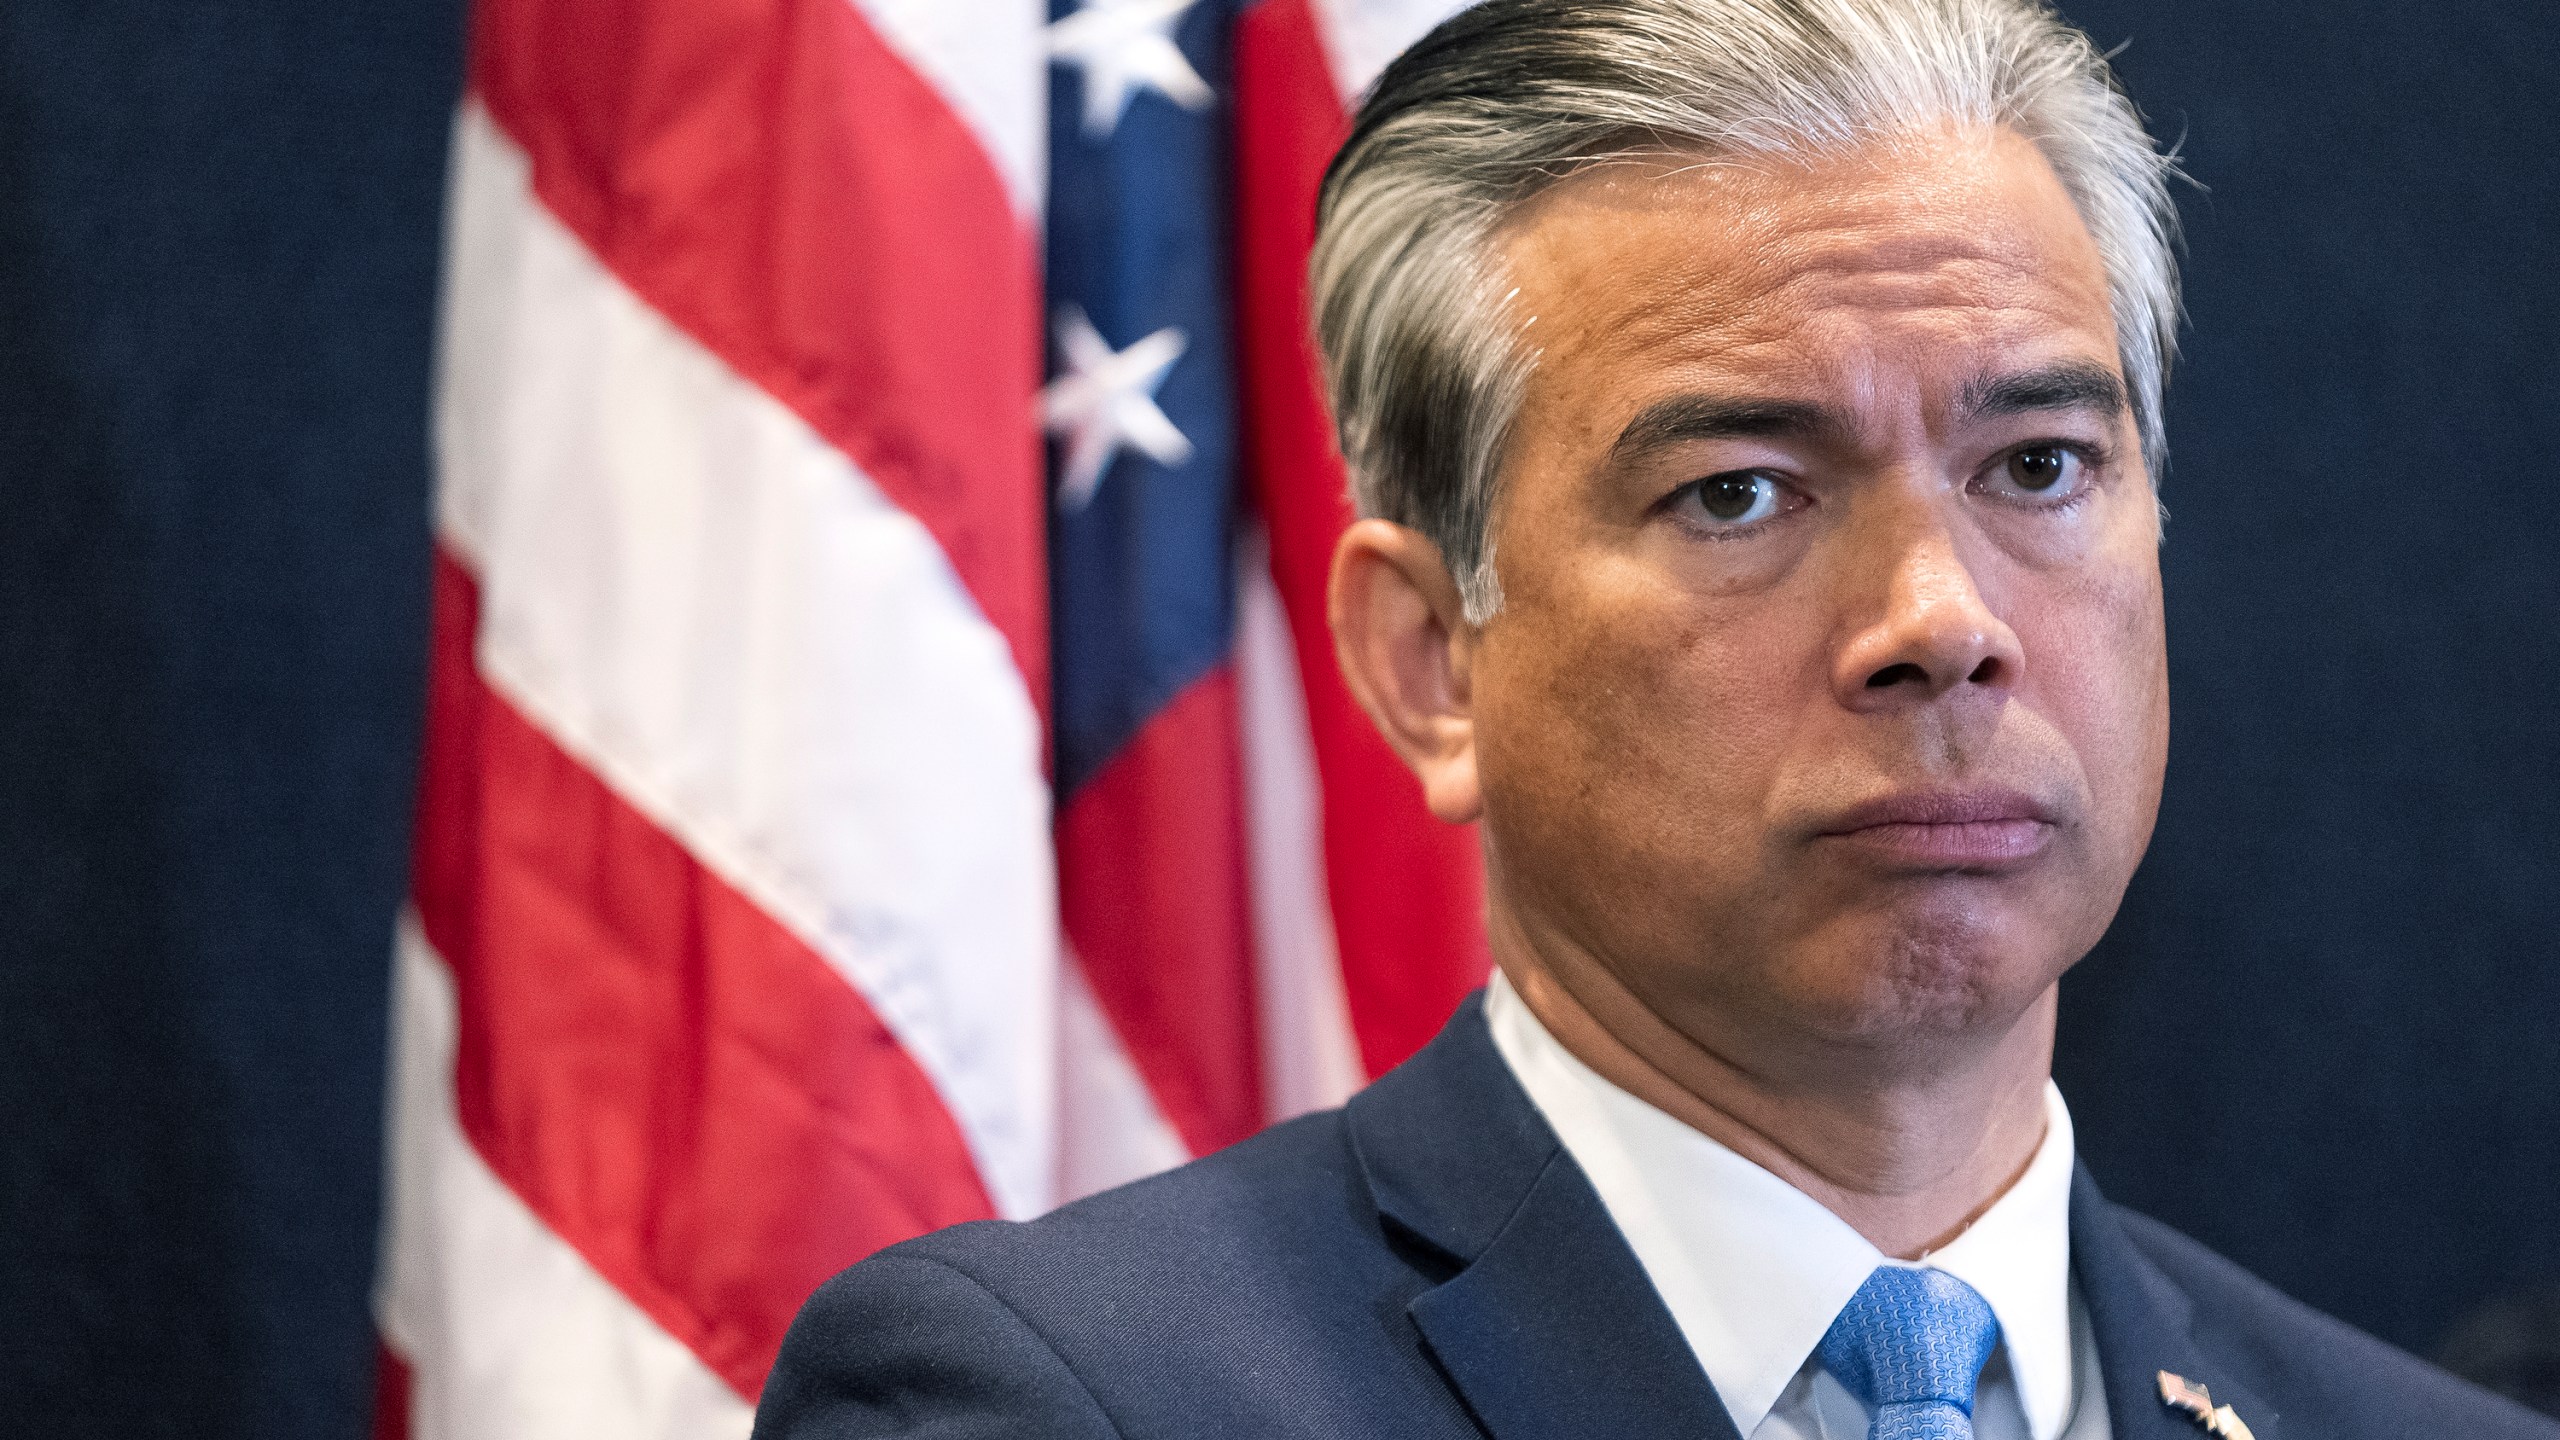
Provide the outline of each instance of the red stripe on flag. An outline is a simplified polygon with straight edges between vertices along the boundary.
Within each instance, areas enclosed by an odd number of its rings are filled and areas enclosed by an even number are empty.
[[[377,1335],[376,1372],[372,1440],[409,1440],[411,1428],[412,1374],[410,1366]]]
[[[607,1279],[744,1396],[754,1398],[798,1304],[833,1272],[886,1244],[993,1211],[962,1136],[927,1079],[857,993],[823,959],[696,860],[490,690],[473,663],[478,587],[461,565],[440,553],[413,896],[428,940],[454,970],[460,1023],[455,1085],[462,1128],[495,1173]]]
[[[1045,488],[1033,407],[1043,359],[1037,251],[986,152],[937,91],[874,33],[849,0],[485,0],[475,7],[472,83],[500,127],[528,152],[540,200],[638,295],[751,382],[790,407],[933,533],[987,618],[1008,638],[1036,703],[1046,707]]]
[[[1089,982],[1163,1111],[1195,1155],[1253,1134],[1264,1122],[1243,830],[1237,694],[1232,669],[1222,665],[1178,694],[1075,794],[1057,823],[1063,925]]]
[[[1474,830],[1440,824],[1422,805],[1419,787],[1353,701],[1334,663],[1324,597],[1333,549],[1350,516],[1344,475],[1319,393],[1305,279],[1322,171],[1348,130],[1308,0],[1266,0],[1238,21],[1236,62],[1239,325],[1247,424],[1245,440],[1257,498],[1270,531],[1273,576],[1290,621],[1322,783],[1325,866],[1347,1000],[1365,1065],[1376,1076],[1429,1040],[1463,994],[1486,979],[1491,961],[1482,934],[1481,872]]]

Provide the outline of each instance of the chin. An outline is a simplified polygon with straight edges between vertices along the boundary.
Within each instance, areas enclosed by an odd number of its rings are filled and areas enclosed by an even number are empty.
[[[1797,970],[1815,1027],[1847,1043],[1888,1046],[1898,1040],[1921,1042],[1967,1033],[2004,1032],[2053,982],[2062,968],[2055,959],[2060,947],[1987,916],[1937,915],[1881,917],[1855,933],[1824,936]]]

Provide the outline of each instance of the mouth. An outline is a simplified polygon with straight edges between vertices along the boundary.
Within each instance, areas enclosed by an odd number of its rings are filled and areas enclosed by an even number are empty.
[[[1828,820],[1817,831],[1817,839],[1845,846],[1892,867],[1911,870],[1993,872],[2021,868],[2036,859],[2054,839],[2059,819],[2049,807],[2020,792],[2003,789],[1903,791],[1863,803]]]

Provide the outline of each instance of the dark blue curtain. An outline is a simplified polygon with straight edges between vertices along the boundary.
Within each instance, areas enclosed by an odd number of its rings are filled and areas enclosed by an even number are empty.
[[[459,77],[457,1],[227,0],[220,4],[10,0],[0,6],[0,1435],[355,1438],[368,1417],[389,924],[402,884],[424,645],[427,394],[444,152]]]
[[[15,0],[0,9],[0,1434],[351,1440],[366,1421],[387,940],[401,882],[424,631],[427,389],[443,154],[458,65],[457,0],[387,7],[328,0]],[[2173,392],[2168,569],[2177,733],[2160,834],[2114,933],[2067,985],[2060,1071],[2101,1183],[2358,1324],[2424,1349],[2481,1301],[2560,1274],[2560,765],[2553,758],[2560,652],[2560,526],[2545,438],[2559,412],[2560,104],[2540,72],[2560,48],[2560,10],[2502,0],[2081,0],[2068,8],[2106,44],[2162,132],[2185,137],[2193,329]]]
[[[2560,343],[2560,97],[2545,73],[2560,49],[2560,7],[2481,0],[2342,4],[2324,0],[2073,0],[2067,10],[2105,46],[2161,135],[2184,138],[2191,327],[2171,392],[2166,551],[2173,721],[2171,766],[2157,838],[2110,936],[2066,984],[2058,1067],[2093,1172],[2114,1197],[2183,1227],[2305,1300],[2422,1351],[2488,1296],[2560,1278],[2560,484]]]

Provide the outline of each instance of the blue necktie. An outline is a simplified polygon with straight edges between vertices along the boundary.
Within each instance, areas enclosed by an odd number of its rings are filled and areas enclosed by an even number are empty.
[[[1825,1368],[1873,1412],[1867,1440],[1973,1440],[1972,1412],[1977,1378],[1999,1339],[1999,1324],[1986,1300],[1961,1280],[1939,1271],[1887,1266],[1877,1268],[1838,1316],[1817,1349]]]

